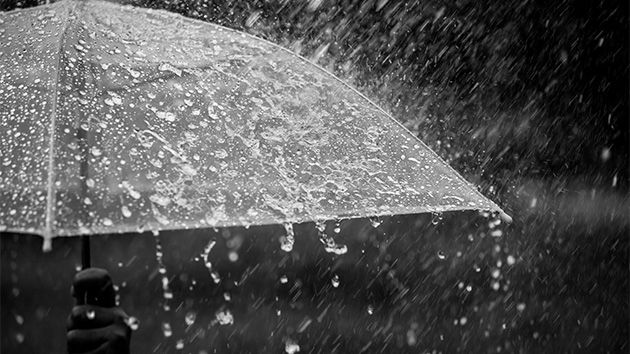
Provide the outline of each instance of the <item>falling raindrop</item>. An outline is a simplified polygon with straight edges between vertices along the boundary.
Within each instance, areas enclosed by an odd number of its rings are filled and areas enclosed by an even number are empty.
[[[442,213],[438,212],[432,212],[432,216],[431,223],[434,225],[436,225],[440,223],[440,222],[443,218]]]
[[[374,309],[373,305],[368,305],[367,309],[367,313],[370,315],[372,315],[374,313]]]
[[[216,318],[219,324],[222,325],[230,325],[234,323],[234,319],[232,314],[229,310],[226,310],[216,313]]]
[[[196,313],[191,311],[185,314],[185,322],[187,326],[190,326],[194,324],[196,319]]]
[[[176,342],[176,349],[178,350],[182,350],[184,347],[184,341],[180,339]]]
[[[369,219],[372,226],[372,227],[376,228],[380,226],[382,224],[382,220],[377,216],[375,217],[370,217]]]
[[[331,280],[332,286],[336,288],[340,285],[340,280],[339,276],[335,274]]]
[[[215,271],[212,271],[211,274],[212,279],[215,284],[219,284],[221,281],[221,279],[219,273]]]
[[[285,344],[285,352],[288,354],[294,354],[300,351],[300,347],[297,343],[297,342],[291,339],[287,339],[286,343]]]
[[[171,326],[169,322],[163,322],[161,326],[164,337],[167,337],[165,338],[171,337],[173,333],[172,330]]]
[[[280,239],[281,245],[281,249],[286,252],[291,252],[295,243],[293,225],[290,223],[284,223],[284,227],[286,232],[286,236],[282,236]]]
[[[125,319],[125,323],[129,326],[132,331],[136,331],[139,327],[139,321],[136,317],[132,316],[130,316]]]

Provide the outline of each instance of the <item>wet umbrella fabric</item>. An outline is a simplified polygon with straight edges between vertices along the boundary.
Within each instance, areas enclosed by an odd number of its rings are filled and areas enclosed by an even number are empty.
[[[3,230],[41,234],[46,237],[137,231],[148,229],[172,229],[297,222],[327,219],[471,209],[501,211],[388,114],[325,70],[274,44],[234,30],[168,13],[96,1],[66,1],[45,6],[0,14],[0,126],[4,136],[0,140],[0,226]]]

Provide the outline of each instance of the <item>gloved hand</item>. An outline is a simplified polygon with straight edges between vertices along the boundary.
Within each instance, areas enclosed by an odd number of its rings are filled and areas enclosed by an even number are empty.
[[[114,286],[108,272],[102,269],[94,268],[88,268],[76,274],[72,289],[73,296],[77,301],[68,319],[67,328],[68,354],[129,354],[131,331],[126,322],[128,316],[122,309],[116,306]]]

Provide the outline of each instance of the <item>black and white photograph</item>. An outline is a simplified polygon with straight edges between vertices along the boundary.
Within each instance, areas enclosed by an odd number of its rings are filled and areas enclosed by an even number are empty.
[[[0,354],[26,354],[423,353],[628,353],[630,337],[630,153],[630,2],[621,0],[0,0]]]

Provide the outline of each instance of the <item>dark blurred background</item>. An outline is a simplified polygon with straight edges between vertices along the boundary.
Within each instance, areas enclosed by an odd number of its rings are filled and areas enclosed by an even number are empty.
[[[597,352],[628,352],[628,239],[630,211],[628,201],[629,10],[627,1],[450,1],[446,0],[410,1],[270,0],[266,1],[126,1],[134,5],[161,9],[243,30],[282,45],[314,61],[348,81],[387,110],[515,218],[512,225],[498,225],[476,213],[446,213],[440,221],[430,215],[394,216],[375,229],[367,220],[343,221],[339,238],[349,245],[348,255],[327,255],[319,245],[312,223],[296,227],[296,250],[288,255],[280,251],[277,237],[282,234],[282,226],[162,233],[159,238],[165,250],[164,261],[174,298],[164,300],[153,234],[95,237],[95,264],[109,269],[120,287],[121,304],[141,321],[134,335],[134,353],[282,352],[296,342],[303,352]],[[11,353],[64,352],[64,319],[73,303],[68,290],[79,259],[79,239],[55,239],[51,253],[42,253],[39,237],[1,235],[1,351]],[[211,238],[218,241],[210,256],[222,281],[216,285],[201,261],[194,261]],[[39,5],[37,1],[0,0],[0,10]],[[234,324],[218,324],[217,313],[232,313]],[[172,336],[164,337],[163,323],[170,323]],[[170,311],[163,310],[165,300],[172,306]]]

